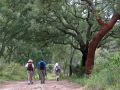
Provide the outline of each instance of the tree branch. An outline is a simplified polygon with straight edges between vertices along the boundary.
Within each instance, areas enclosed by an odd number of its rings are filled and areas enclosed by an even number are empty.
[[[107,24],[100,18],[102,17],[96,16],[96,19],[99,24],[99,25],[103,26]]]
[[[71,32],[69,32],[65,29],[59,28],[61,27],[56,27],[56,28],[65,34],[71,35],[71,36],[75,37],[77,35]]]
[[[81,49],[72,43],[69,44],[75,49],[79,50]]]

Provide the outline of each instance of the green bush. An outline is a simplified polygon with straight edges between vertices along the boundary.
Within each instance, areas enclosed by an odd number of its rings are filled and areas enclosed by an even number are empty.
[[[118,90],[119,86],[120,88],[119,82],[120,84],[120,78],[119,80],[120,76],[120,70],[119,72],[120,68],[120,56],[119,56],[120,54],[118,53],[112,53],[108,59],[109,60],[102,59],[101,62],[97,63],[95,66],[93,75],[86,81],[87,87],[88,85],[89,90]]]
[[[101,56],[100,56],[96,58],[94,68],[92,74],[89,78],[84,77],[80,77],[80,66],[77,66],[76,69],[74,68],[76,70],[75,73],[76,71],[78,75],[77,77],[73,77],[69,80],[72,80],[83,85],[85,85],[86,89],[87,90],[119,90],[120,88],[120,83],[119,85],[120,81],[120,53],[116,52],[117,53],[113,52],[115,53],[109,53],[109,54],[106,58]],[[78,77],[79,75],[79,79]]]
[[[52,64],[47,64],[47,72],[51,73],[53,70],[54,65]]]
[[[21,64],[13,63],[8,64],[6,63],[7,64],[4,63],[0,64],[0,78],[1,76],[0,81],[7,80],[19,80],[26,79],[26,72],[25,67],[20,65]]]
[[[78,64],[79,65],[73,66],[72,67],[73,73],[77,76],[83,76],[84,74],[84,70],[85,68]]]

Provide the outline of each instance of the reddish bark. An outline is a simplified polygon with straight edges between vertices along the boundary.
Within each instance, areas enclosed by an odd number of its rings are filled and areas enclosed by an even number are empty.
[[[96,48],[98,44],[101,40],[108,32],[109,31],[111,30],[117,21],[119,18],[120,20],[120,15],[118,14],[114,14],[116,15],[113,15],[111,19],[108,23],[105,23],[101,20],[103,19],[97,18],[98,23],[102,26],[99,31],[92,39],[90,43],[89,42],[88,53],[85,67],[86,73],[87,74],[91,74],[93,66],[95,53],[96,49]]]

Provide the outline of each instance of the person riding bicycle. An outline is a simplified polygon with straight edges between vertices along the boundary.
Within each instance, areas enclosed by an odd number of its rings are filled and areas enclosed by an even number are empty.
[[[37,67],[39,78],[40,81],[41,79],[41,84],[45,83],[45,79],[46,71],[46,62],[41,58],[39,62],[38,60]]]
[[[54,68],[53,68],[56,76],[56,80],[59,81],[60,74],[61,72],[61,68],[59,64],[57,62],[54,66]]]
[[[32,78],[33,76],[34,71],[34,67],[33,60],[31,59],[29,59],[25,66],[27,69],[28,82],[28,85],[33,84]]]

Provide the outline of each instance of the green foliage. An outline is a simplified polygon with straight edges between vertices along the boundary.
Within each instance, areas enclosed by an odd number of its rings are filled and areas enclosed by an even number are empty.
[[[34,60],[34,64],[40,57],[44,57],[47,60],[53,60],[53,64],[56,61],[61,63],[64,68],[63,67],[64,72],[67,71],[70,54],[69,46],[64,47],[62,46],[56,45],[56,47],[53,46],[54,49],[50,48],[48,46],[56,44],[62,44],[66,45],[70,44],[76,48],[80,48],[84,49],[85,48],[80,46],[85,46],[85,42],[89,42],[93,36],[94,35],[95,35],[99,28],[96,22],[90,9],[90,6],[86,5],[81,5],[78,1],[74,2],[74,0],[72,2],[68,1],[60,0],[0,0],[0,32],[1,30],[0,37],[0,56],[4,57],[6,62],[15,62],[23,64],[30,58]],[[99,1],[99,2],[103,4],[96,4],[96,8],[99,7],[104,18],[107,17],[109,18],[112,14],[111,9],[109,5],[106,1]],[[13,72],[15,72],[20,73],[13,68],[12,67],[15,64],[10,64],[11,66],[7,65],[10,66],[4,70],[3,74],[6,76],[9,74],[17,74]],[[74,69],[76,75],[81,75],[83,72],[84,68],[83,68],[78,65]],[[49,48],[45,48],[45,50],[48,54],[44,55],[40,52],[41,47],[47,47]],[[97,67],[95,72],[100,72],[101,68]],[[107,68],[112,65],[107,64],[108,60],[106,60],[106,63],[104,63],[108,65],[104,68]],[[115,61],[114,63],[113,61],[113,66],[117,63],[119,62]],[[48,66],[49,68],[48,72],[51,68],[51,66]],[[110,70],[111,70],[116,67],[111,67]],[[11,69],[11,72],[7,72],[7,71]],[[77,58],[77,61],[79,61],[79,58]],[[104,67],[101,64],[100,67]],[[74,59],[75,65],[76,63]],[[100,58],[103,59],[104,61],[104,58]],[[17,67],[17,65],[14,66]],[[0,69],[3,70],[3,68]],[[105,42],[106,44],[106,39]],[[52,61],[47,61],[50,62]]]
[[[84,90],[119,90],[120,86],[120,78],[119,80],[120,76],[120,55],[119,57],[120,53],[118,52],[112,52],[114,53],[109,53],[108,56],[104,57],[101,56],[100,58],[100,56],[96,58],[95,65],[93,72],[93,73],[89,78],[83,77],[77,77],[75,76],[71,79],[69,79],[77,82],[83,85],[85,85],[86,89]]]
[[[26,79],[26,71],[25,67],[20,65],[21,64],[13,63],[9,63],[11,64],[5,63],[1,63],[0,66],[0,78],[1,76],[0,81],[9,80],[19,80]]]
[[[0,37],[0,50],[3,46],[3,48],[0,53],[1,56],[7,57],[8,60],[5,61],[8,61],[10,57],[11,59],[9,60],[16,60],[21,63],[25,63],[28,58],[37,59],[42,55],[37,55],[37,53],[41,47],[49,47],[47,46],[54,43],[61,44],[71,44],[79,48],[80,46],[84,46],[84,42],[89,41],[94,34],[99,29],[94,19],[93,18],[91,10],[89,10],[89,6],[85,5],[81,5],[80,3],[76,1],[76,4],[74,1],[64,0],[0,0],[0,26],[0,32],[1,30]],[[101,7],[106,6],[106,2],[102,5],[98,3],[98,7],[103,8]],[[55,61],[59,61],[58,55],[56,54],[54,59],[58,59]],[[61,59],[63,54],[58,53]],[[108,10],[105,9],[105,14],[107,11],[110,12]],[[64,55],[67,57],[66,61],[68,59],[68,55]],[[27,43],[21,43],[21,41],[25,42]],[[85,15],[86,18],[82,17]],[[33,44],[32,46],[28,44]],[[17,45],[21,44],[20,45],[20,46]],[[34,55],[34,56],[31,55],[35,54]]]
[[[54,64],[47,64],[47,71],[48,73],[52,73],[53,71]]]
[[[76,66],[72,66],[73,73],[78,76],[83,76],[85,69],[84,71],[85,68],[78,64]]]
[[[95,89],[100,90],[114,90],[112,89],[118,90],[120,86],[118,85],[120,82],[119,77],[120,79],[120,73],[119,75],[120,71],[119,72],[120,68],[120,65],[119,67],[120,63],[120,53],[116,52],[118,53],[113,53],[109,55],[109,57],[107,61],[106,60],[102,58],[103,60],[97,64],[95,68],[94,67],[95,72],[93,74],[90,78],[91,79],[88,79],[87,83],[89,90],[91,87],[91,90]],[[99,71],[99,72],[96,71],[100,70]]]
[[[114,7],[116,11],[116,12],[120,14],[120,1],[119,0],[115,0]]]

